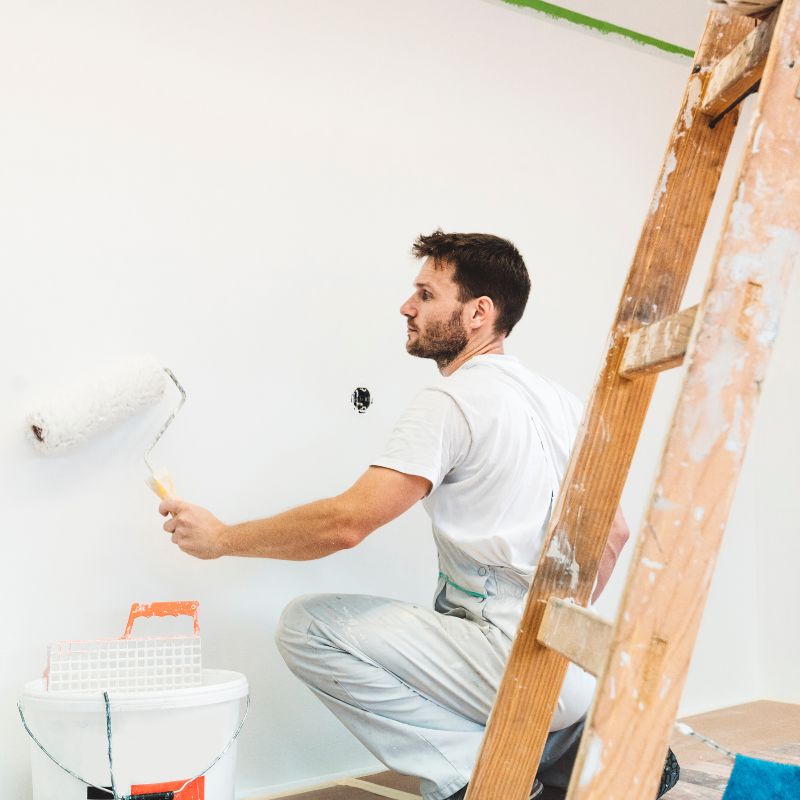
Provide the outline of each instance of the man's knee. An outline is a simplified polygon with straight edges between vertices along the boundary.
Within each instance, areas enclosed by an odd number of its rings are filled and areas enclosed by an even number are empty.
[[[314,645],[309,632],[315,618],[315,610],[326,595],[316,594],[307,594],[296,598],[289,602],[280,616],[275,634],[276,647],[289,667],[294,672],[300,657]]]
[[[280,651],[287,640],[306,633],[311,619],[307,609],[309,602],[316,595],[303,595],[292,600],[286,605],[279,618],[275,635],[275,643]]]

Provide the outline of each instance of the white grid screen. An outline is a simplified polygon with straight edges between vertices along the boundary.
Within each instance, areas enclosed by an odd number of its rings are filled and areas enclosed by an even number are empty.
[[[200,636],[183,636],[154,637],[88,641],[60,642],[48,645],[48,691],[95,691],[109,690],[133,692],[145,692],[201,685],[202,679],[201,651]]]

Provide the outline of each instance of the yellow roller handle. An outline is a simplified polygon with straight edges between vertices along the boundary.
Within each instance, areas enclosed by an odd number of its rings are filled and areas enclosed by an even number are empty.
[[[145,480],[150,489],[162,500],[168,497],[174,497],[176,494],[174,482],[169,474],[165,472],[159,472],[158,474],[154,473]]]

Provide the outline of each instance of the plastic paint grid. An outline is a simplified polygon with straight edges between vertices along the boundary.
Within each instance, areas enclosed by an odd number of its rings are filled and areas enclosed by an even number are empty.
[[[85,691],[108,690],[136,692],[161,690],[197,686],[202,684],[201,641],[199,636],[181,636],[155,637],[86,641],[60,642],[48,646],[48,691]]]

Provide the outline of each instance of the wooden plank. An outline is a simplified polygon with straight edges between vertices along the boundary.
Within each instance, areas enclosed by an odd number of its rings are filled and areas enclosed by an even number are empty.
[[[352,787],[369,793],[377,797],[385,797],[391,800],[420,800],[421,795],[414,793],[410,793],[382,785],[370,782],[357,778],[343,778],[336,781],[339,785]]]
[[[760,23],[727,55],[714,66],[704,94],[701,109],[703,114],[713,117],[717,117],[754,87],[761,78],[764,70],[778,14],[776,9],[765,20]]]
[[[391,800],[420,800],[420,795],[415,792],[408,792],[394,787],[394,785],[407,776],[400,776],[396,773],[387,772],[378,774],[384,778],[379,781],[368,780],[368,778],[378,776],[345,777],[298,789],[259,796],[257,800],[281,800],[286,797],[295,800],[375,800],[382,797]],[[412,779],[418,788],[419,783],[417,779]]]
[[[393,771],[385,770],[381,772],[358,776],[363,780],[368,782],[411,793],[412,794],[418,793],[420,788],[420,780],[417,776],[403,775]]]
[[[619,372],[622,377],[631,379],[644,374],[649,374],[677,366],[682,363],[691,334],[698,306],[693,306],[684,310],[651,324],[638,329],[629,335]]]
[[[577,605],[571,601],[553,597],[547,603],[537,638],[540,643],[559,653],[591,674],[598,676],[604,666],[610,645],[612,630],[612,625],[590,609]]]
[[[776,759],[790,763],[800,763],[795,754],[800,744],[800,705],[773,701],[756,701],[685,717],[681,719],[699,733],[714,739],[731,751],[750,754],[763,749],[786,750],[787,759]],[[708,759],[724,757],[693,737],[688,737],[675,733],[672,738],[673,749],[698,760],[702,757]]]
[[[371,795],[361,790],[341,785],[333,780],[315,785],[287,792],[282,792],[260,795],[256,798],[250,798],[250,800],[280,800],[284,798],[291,798],[291,800],[375,800]]]
[[[682,720],[699,733],[709,737],[731,751],[757,758],[800,766],[800,705],[766,701],[757,701],[691,716]],[[667,797],[671,800],[721,800],[733,765],[730,758],[712,749],[696,738],[673,732],[670,744],[681,765],[681,781]]]
[[[738,117],[735,110],[714,127],[695,123],[708,68],[744,36],[752,23],[711,12],[670,140],[652,202],[611,329],[603,366],[590,398],[548,530],[535,578],[527,595],[525,610],[511,651],[469,787],[468,798],[482,800],[522,800],[527,797],[536,772],[567,667],[567,659],[536,642],[546,599],[553,595],[572,598],[580,605],[587,605],[601,557],[657,377],[653,374],[631,382],[618,376],[620,360],[629,330],[677,312]]]
[[[759,101],[698,320],[683,386],[664,451],[659,472],[637,544],[620,609],[607,666],[598,684],[569,789],[570,800],[623,797],[627,800],[653,800],[732,499],[793,266],[800,260],[800,104],[794,96],[800,73],[796,60],[800,29],[800,0],[784,0],[764,76]]]

